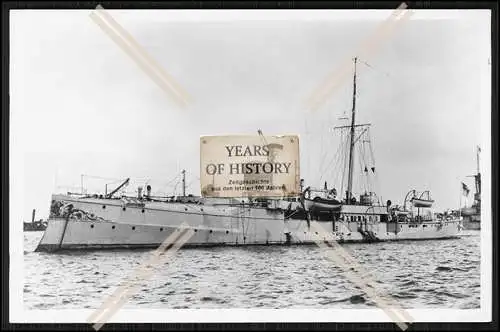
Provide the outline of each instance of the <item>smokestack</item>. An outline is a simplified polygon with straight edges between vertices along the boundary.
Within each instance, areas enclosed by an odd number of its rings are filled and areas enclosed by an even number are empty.
[[[35,220],[36,209],[33,209],[32,214],[32,222],[36,221]]]
[[[151,186],[149,185],[147,185],[146,190],[147,190],[146,197],[149,199],[151,195]]]
[[[144,187],[140,186],[138,188],[138,199],[141,199],[142,197],[142,192],[143,188]]]

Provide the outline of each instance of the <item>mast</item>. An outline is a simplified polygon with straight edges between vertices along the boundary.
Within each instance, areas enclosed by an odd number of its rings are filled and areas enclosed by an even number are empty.
[[[477,172],[475,176],[476,191],[476,195],[475,199],[478,201],[480,200],[481,188],[480,166],[480,162],[479,158],[481,150],[479,146],[477,146]]]
[[[480,149],[478,145],[477,148],[477,174],[481,173],[480,172],[479,157]]]
[[[354,148],[355,140],[354,142],[355,130],[355,117],[356,95],[356,72],[357,56],[354,59],[354,67],[353,90],[353,96],[352,113],[350,131],[350,139],[349,162],[348,175],[347,200],[347,204],[351,203],[352,195],[353,174],[354,156]]]
[[[183,170],[182,171],[182,196],[185,197],[186,195],[186,189],[185,176],[185,172],[187,171]]]

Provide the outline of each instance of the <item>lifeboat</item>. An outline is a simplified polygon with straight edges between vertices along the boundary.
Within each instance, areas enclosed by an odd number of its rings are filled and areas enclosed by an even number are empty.
[[[405,197],[404,204],[404,209],[406,209],[407,203],[412,203],[413,207],[420,208],[429,208],[433,206],[434,201],[431,197],[429,191],[425,191],[418,195],[416,190],[410,190]]]
[[[325,212],[335,211],[339,211],[343,203],[335,199],[336,193],[335,189],[330,190],[322,189],[315,189],[308,187],[303,193],[302,200],[304,207],[306,211]],[[314,198],[311,198],[311,193],[315,193]]]
[[[430,200],[415,198],[414,197],[411,201],[414,207],[421,208],[429,208],[433,206],[434,200]]]
[[[331,211],[339,211],[342,205],[341,202],[335,199],[327,199],[319,197],[315,197],[314,199],[309,199],[305,198],[304,201],[304,205],[306,210],[309,211],[320,211],[324,212]]]

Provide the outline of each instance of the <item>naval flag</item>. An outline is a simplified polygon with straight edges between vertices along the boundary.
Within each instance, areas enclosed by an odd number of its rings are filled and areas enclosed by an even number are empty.
[[[470,191],[470,190],[466,184],[462,182],[462,187],[463,195],[468,196]]]

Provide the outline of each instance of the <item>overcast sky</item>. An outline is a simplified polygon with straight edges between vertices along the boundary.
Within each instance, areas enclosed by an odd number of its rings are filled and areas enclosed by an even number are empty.
[[[290,18],[283,12],[184,12],[180,14],[164,11],[109,11],[193,98],[187,109],[181,109],[89,18],[89,11],[24,11],[11,11],[10,76],[11,133],[11,193],[23,206],[23,218],[29,219],[33,208],[38,209],[38,217],[48,216],[50,196],[57,186],[79,186],[81,174],[113,178],[153,178],[154,189],[172,193],[174,186],[161,188],[185,167],[190,193],[199,194],[199,135],[254,134],[261,128],[266,135],[292,133],[300,135],[301,175],[309,185],[320,186],[324,180],[333,181],[336,175],[320,175],[335,154],[340,138],[329,129],[345,123],[339,117],[350,112],[352,100],[352,82],[350,78],[314,114],[305,109],[304,102],[319,84],[347,58],[352,58],[359,45],[391,11],[366,13],[321,11],[317,20],[315,11],[297,12]],[[467,176],[476,172],[475,147],[482,144],[480,118],[490,112],[489,78],[490,20],[488,11],[449,11],[427,16],[419,12],[403,25],[370,57],[364,59],[371,67],[361,64],[358,69],[357,119],[359,123],[372,123],[371,133],[378,177],[377,194],[400,204],[408,189],[431,190],[438,208],[457,208],[461,180],[473,185]],[[87,179],[84,184],[103,186],[105,182]]]

